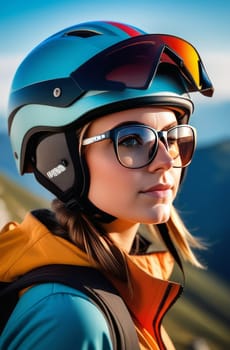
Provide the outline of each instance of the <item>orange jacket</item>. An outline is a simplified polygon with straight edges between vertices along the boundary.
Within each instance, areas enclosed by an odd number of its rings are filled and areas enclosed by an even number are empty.
[[[165,314],[180,294],[181,290],[181,286],[176,283],[169,282],[168,279],[173,267],[173,260],[168,252],[160,252],[132,256],[128,255],[126,256],[129,269],[133,293],[130,292],[125,284],[113,279],[111,280],[119,292],[129,309],[136,327],[141,349],[149,349],[154,350],[165,349],[170,350],[174,348],[166,333],[161,325],[161,322]],[[2,230],[0,237],[0,281],[11,281],[28,271],[37,267],[49,264],[68,264],[86,266],[92,266],[86,254],[74,245],[62,238],[54,235],[39,221],[29,212],[21,224],[15,223],[8,223]]]

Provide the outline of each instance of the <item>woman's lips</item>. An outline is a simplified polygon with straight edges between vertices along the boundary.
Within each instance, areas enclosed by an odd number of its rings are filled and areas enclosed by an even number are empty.
[[[145,194],[154,197],[161,198],[165,198],[171,196],[172,196],[172,186],[168,184],[160,184],[149,188],[143,191],[140,192],[143,194]]]

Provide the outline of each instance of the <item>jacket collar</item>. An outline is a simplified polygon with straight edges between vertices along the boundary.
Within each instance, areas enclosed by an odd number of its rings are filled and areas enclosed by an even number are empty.
[[[127,255],[127,262],[130,274],[131,289],[129,290],[126,284],[116,280],[112,281],[125,301],[138,327],[146,329],[160,344],[162,342],[160,332],[160,328],[162,320],[165,314],[182,292],[183,288],[179,283],[171,282],[166,280],[173,267],[173,260],[167,252],[161,252],[142,255],[137,255],[133,256]]]

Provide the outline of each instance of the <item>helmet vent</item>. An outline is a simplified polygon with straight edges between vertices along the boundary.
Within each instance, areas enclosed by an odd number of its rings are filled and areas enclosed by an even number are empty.
[[[65,34],[67,36],[73,36],[77,37],[86,38],[102,34],[100,33],[95,31],[89,30],[74,30],[76,31],[72,31]]]

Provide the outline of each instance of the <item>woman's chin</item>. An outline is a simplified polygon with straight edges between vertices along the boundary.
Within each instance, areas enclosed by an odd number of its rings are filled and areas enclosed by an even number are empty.
[[[142,223],[151,224],[158,224],[167,222],[169,220],[171,211],[171,207],[170,205],[162,204],[158,204],[158,205],[151,209],[151,210],[146,216],[146,217]]]

